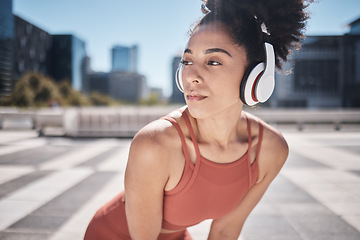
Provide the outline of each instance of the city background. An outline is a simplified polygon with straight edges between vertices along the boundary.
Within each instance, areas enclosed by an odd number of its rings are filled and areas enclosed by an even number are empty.
[[[132,4],[120,1],[107,1],[101,4],[87,2],[88,10],[80,11],[85,3],[81,1],[75,3],[47,1],[2,0],[1,5],[1,38],[0,97],[9,96],[14,93],[17,83],[26,76],[31,79],[28,73],[38,74],[37,78],[48,77],[57,83],[67,81],[74,90],[88,96],[95,92],[126,103],[139,103],[143,101],[153,103],[185,103],[174,82],[174,76],[180,60],[182,50],[186,43],[188,29],[200,16],[200,1],[187,1],[179,5],[162,1],[156,3]],[[293,53],[283,72],[277,72],[276,90],[269,102],[261,107],[341,108],[360,108],[360,49],[360,13],[356,11],[360,5],[354,0],[340,6],[336,0],[315,1],[309,9],[311,17],[301,51]],[[51,90],[47,100],[58,102],[56,94]],[[72,105],[83,103],[79,100]],[[152,18],[152,14],[159,15]]]
[[[87,225],[97,209],[123,189],[123,180],[131,139],[141,127],[184,104],[183,96],[176,86],[174,78],[188,35],[189,28],[201,15],[200,0],[168,1],[144,1],[106,0],[101,2],[94,0],[63,1],[51,0],[0,0],[0,240],[45,240],[82,239]],[[360,239],[360,15],[360,1],[319,0],[309,7],[311,16],[301,51],[293,53],[284,67],[284,73],[276,72],[276,90],[267,103],[246,109],[281,131],[289,143],[290,151],[286,164],[259,204],[248,218],[239,240],[356,240]],[[189,229],[195,240],[206,240],[211,220]]]

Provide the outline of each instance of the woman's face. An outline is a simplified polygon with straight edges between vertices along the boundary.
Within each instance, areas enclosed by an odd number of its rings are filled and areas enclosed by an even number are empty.
[[[244,48],[234,44],[226,29],[219,24],[207,24],[197,28],[189,40],[183,56],[183,63],[182,80],[184,91],[184,96],[190,112],[196,118],[208,118],[237,105],[241,106],[241,102],[239,95],[240,83],[245,71],[247,65],[246,54]]]

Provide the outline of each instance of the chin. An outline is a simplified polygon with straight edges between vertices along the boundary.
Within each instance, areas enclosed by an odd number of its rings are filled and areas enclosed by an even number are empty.
[[[213,110],[209,109],[206,108],[202,106],[203,107],[197,106],[193,106],[192,104],[188,104],[188,110],[191,116],[197,119],[205,119],[211,116],[213,112]]]

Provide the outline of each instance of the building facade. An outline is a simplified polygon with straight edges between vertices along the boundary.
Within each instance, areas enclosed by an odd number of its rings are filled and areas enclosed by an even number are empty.
[[[276,74],[276,86],[274,95],[269,102],[271,106],[282,107],[325,108],[334,108],[342,107],[342,96],[343,92],[342,88],[344,80],[342,75],[343,69],[342,65],[344,61],[342,51],[342,36],[308,36],[302,43],[302,47],[301,51],[294,52],[291,56],[288,62],[284,66],[284,71],[291,71],[291,74],[286,75]]]
[[[64,80],[69,80],[73,88],[78,91],[83,91],[83,83],[85,75],[84,68],[84,63],[86,60],[86,49],[85,42],[73,35],[52,35],[51,68],[52,77],[58,82]]]
[[[35,72],[40,73],[44,75],[51,75],[49,70],[51,59],[50,52],[52,44],[51,43],[51,35],[45,31],[17,16],[14,16],[15,28],[14,48],[13,77],[15,81],[21,77],[24,73],[29,72]]]
[[[112,66],[111,71],[115,71],[120,72],[120,71],[129,72],[137,72],[138,70],[138,46],[136,45],[129,47],[122,46],[116,45],[118,46],[114,46],[111,50],[111,58]]]
[[[303,42],[301,50],[292,53],[288,62],[283,64],[283,69],[291,74],[276,73],[276,85],[275,92],[266,105],[273,107],[291,107],[314,108],[340,108],[344,107],[359,108],[360,104],[360,26],[360,20],[350,24],[351,28],[348,34],[336,36],[307,36]]]
[[[345,54],[344,75],[345,82],[343,99],[344,107],[360,107],[360,17],[358,19],[349,24],[350,29],[349,33],[344,36],[344,50]]]
[[[87,76],[89,83],[89,89],[88,93],[95,92],[97,92],[106,95],[110,95],[110,73],[102,72],[93,72],[95,73],[91,73]]]
[[[173,103],[177,103],[184,104],[185,102],[184,96],[183,94],[178,88],[176,84],[176,78],[175,80],[177,70],[181,61],[181,56],[177,56],[173,58],[172,65],[171,73],[172,85],[172,94],[170,98],[170,102]]]
[[[0,3],[0,97],[4,96],[8,96],[11,94],[13,85],[12,78],[13,51],[14,29],[14,22],[12,10],[12,0],[1,0]]]
[[[148,98],[150,95],[150,89],[147,84],[146,77],[138,73],[138,46],[134,45],[130,47],[115,45],[111,50],[111,61],[112,65],[110,74],[109,75],[109,94],[111,97],[121,101],[135,103]]]
[[[136,73],[130,72],[110,72],[110,96],[118,100],[129,102],[137,102],[140,100],[148,98],[150,94],[149,89],[146,82],[146,78],[142,75]]]
[[[18,16],[13,15],[12,10],[12,0],[2,0],[0,3],[0,96],[10,95],[17,80],[23,75],[28,72],[36,72],[53,78],[57,81],[68,79],[75,90],[82,91],[84,78],[86,69],[86,53],[84,41],[72,35],[52,35]]]

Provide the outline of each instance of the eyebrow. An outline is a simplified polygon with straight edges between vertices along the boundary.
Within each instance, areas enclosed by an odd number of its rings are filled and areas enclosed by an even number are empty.
[[[205,52],[205,54],[216,53],[224,53],[231,57],[232,57],[231,54],[226,51],[226,50],[218,48],[214,48],[210,49],[207,49]]]
[[[219,48],[210,48],[212,49],[207,49],[205,52],[205,54],[218,53],[222,53],[226,54],[231,57],[232,57],[230,53],[229,54],[226,50]],[[184,53],[192,54],[192,51],[189,49],[185,49]]]

